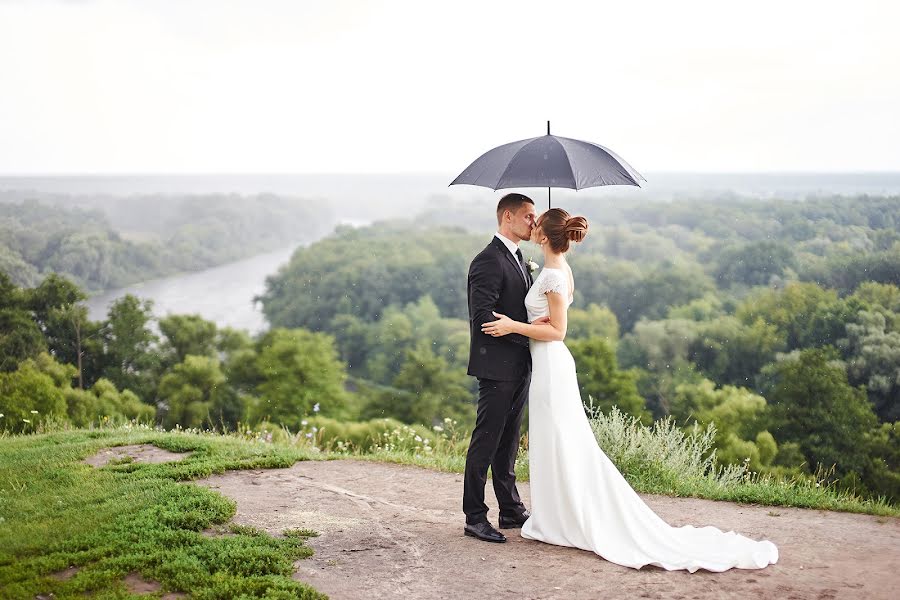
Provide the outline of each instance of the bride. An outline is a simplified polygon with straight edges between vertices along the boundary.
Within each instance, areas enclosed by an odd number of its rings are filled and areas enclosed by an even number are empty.
[[[567,325],[567,310],[573,299],[574,277],[565,259],[571,241],[581,242],[589,227],[584,217],[570,217],[566,211],[554,207],[539,217],[531,238],[543,248],[544,266],[525,298],[529,322],[549,315],[550,325],[522,323],[495,312],[499,320],[483,324],[482,331],[494,337],[517,333],[531,338],[532,376],[529,393],[529,458],[532,499],[531,515],[522,528],[522,538],[592,551],[611,562],[638,569],[649,564],[669,570],[685,569],[693,573],[699,569],[720,572],[733,568],[758,569],[778,561],[778,549],[771,541],[757,541],[712,527],[672,527],[655,514],[636,493],[597,444],[582,404],[573,358],[564,343]]]

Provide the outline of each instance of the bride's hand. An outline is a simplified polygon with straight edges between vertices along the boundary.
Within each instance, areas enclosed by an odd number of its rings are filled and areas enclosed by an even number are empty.
[[[482,331],[485,333],[494,337],[500,337],[513,332],[512,326],[514,321],[505,315],[491,311],[494,316],[498,317],[498,321],[487,322],[482,325]]]

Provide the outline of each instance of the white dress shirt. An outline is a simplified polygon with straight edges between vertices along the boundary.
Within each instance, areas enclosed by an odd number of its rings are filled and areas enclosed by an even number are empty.
[[[519,258],[517,252],[519,250],[518,245],[498,232],[494,236],[501,240],[508,249],[512,255],[516,264],[520,266],[520,271],[527,284],[528,279],[521,262],[520,263]]]

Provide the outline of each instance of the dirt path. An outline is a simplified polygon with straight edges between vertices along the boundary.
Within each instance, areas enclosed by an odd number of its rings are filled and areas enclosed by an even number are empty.
[[[310,528],[322,534],[310,541],[316,555],[297,563],[296,577],[338,600],[386,598],[513,599],[664,598],[668,599],[745,598],[897,598],[891,591],[900,567],[900,519],[796,509],[750,506],[704,500],[643,496],[649,505],[672,525],[712,525],[778,544],[781,562],[763,570],[710,573],[669,572],[650,566],[638,571],[606,562],[593,553],[521,539],[517,530],[509,530],[507,544],[487,544],[462,535],[462,475],[435,472],[414,467],[358,461],[301,462],[288,469],[231,472],[199,481],[237,501],[236,523],[260,527],[275,535],[289,528]],[[488,484],[489,518],[496,520],[496,504]],[[526,505],[530,504],[528,483],[518,486]]]

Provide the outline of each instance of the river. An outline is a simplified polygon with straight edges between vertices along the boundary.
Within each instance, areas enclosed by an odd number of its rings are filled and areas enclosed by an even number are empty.
[[[268,328],[268,324],[261,311],[261,305],[253,303],[253,298],[265,292],[265,278],[277,272],[278,268],[287,263],[295,250],[303,244],[293,244],[284,248],[201,271],[192,272],[145,281],[123,288],[103,292],[88,299],[89,319],[98,321],[106,318],[109,305],[116,299],[128,294],[153,301],[153,313],[157,318],[171,314],[197,314],[221,327],[228,327],[247,330],[253,335]],[[368,220],[352,218],[341,218],[340,223],[360,227],[370,224]]]
[[[109,304],[117,298],[129,294],[153,301],[153,313],[157,318],[171,314],[198,314],[218,325],[248,330],[252,335],[267,328],[267,324],[258,304],[254,304],[253,298],[265,291],[265,278],[277,271],[279,267],[287,262],[298,245],[294,244],[289,247],[205,270],[146,281],[123,288],[105,292],[87,299],[90,320],[101,320],[106,318]]]

